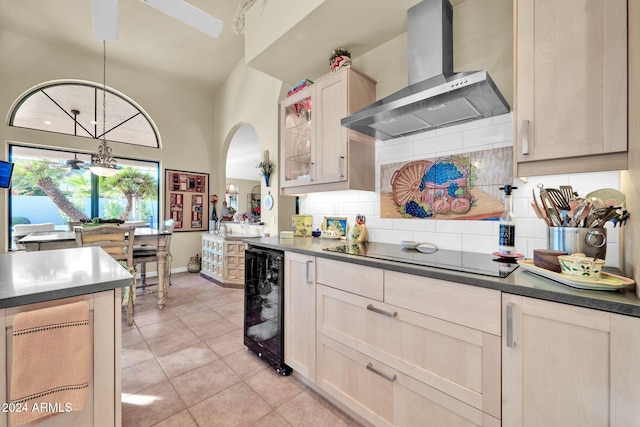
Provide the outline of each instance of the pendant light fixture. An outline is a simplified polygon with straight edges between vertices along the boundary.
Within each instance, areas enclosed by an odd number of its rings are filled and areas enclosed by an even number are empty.
[[[106,41],[103,40],[103,121],[102,138],[96,153],[92,155],[92,160],[89,166],[90,171],[95,175],[105,177],[112,176],[118,173],[122,168],[112,156],[112,149],[108,144],[106,138]]]

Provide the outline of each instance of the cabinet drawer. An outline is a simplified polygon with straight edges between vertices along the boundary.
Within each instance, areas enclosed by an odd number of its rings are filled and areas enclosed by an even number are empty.
[[[402,372],[471,406],[500,418],[500,376],[501,362],[500,337],[362,297],[323,286],[317,286],[317,324],[318,332],[369,355]]]
[[[319,333],[318,334],[318,384],[327,392],[376,426],[409,426],[426,425],[441,426],[454,427],[461,426],[499,426],[499,421],[470,406],[418,381],[391,367]]]
[[[238,264],[237,262],[237,258],[233,256],[225,256],[225,263],[227,267],[232,268],[236,268]]]
[[[441,319],[500,336],[501,332],[501,295],[499,291],[431,278],[400,273],[392,271],[385,271],[384,285],[385,291],[384,302]]]
[[[382,269],[326,259],[327,258],[317,258],[316,277],[316,282],[325,285],[340,289],[380,301],[382,301],[384,293],[383,286],[384,275]]]

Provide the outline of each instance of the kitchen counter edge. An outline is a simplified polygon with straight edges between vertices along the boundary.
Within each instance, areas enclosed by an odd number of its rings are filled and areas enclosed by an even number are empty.
[[[345,262],[449,281],[497,290],[502,292],[593,309],[636,317],[640,317],[640,300],[633,289],[628,289],[620,291],[600,291],[576,289],[530,273],[521,268],[517,269],[506,278],[500,278],[436,268],[426,267],[399,262],[389,261],[325,251],[323,248],[345,243],[312,238],[280,239],[276,237],[257,239],[246,239],[242,241],[253,246],[293,252]]]
[[[27,286],[21,285],[17,288],[13,287],[9,288],[13,279],[2,275],[7,272],[0,272],[0,281],[3,289],[0,289],[0,309],[8,308],[84,295],[121,288],[130,285],[132,280],[132,275],[116,261],[99,247],[91,247],[89,248],[75,248],[36,252],[20,252],[13,254],[1,254],[7,257],[15,257],[11,265],[20,268],[34,268],[33,263],[38,263],[46,257],[62,271],[69,271],[69,260],[78,259],[85,255],[91,262],[84,266],[89,269],[85,277],[72,277],[68,280],[42,280],[33,282],[33,286]],[[42,286],[42,289],[34,290],[34,286]],[[20,277],[25,273],[16,272]]]

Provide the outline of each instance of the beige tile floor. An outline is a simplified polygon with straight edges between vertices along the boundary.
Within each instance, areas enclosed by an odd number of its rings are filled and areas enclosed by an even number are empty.
[[[156,295],[152,293],[157,287],[149,287],[144,295],[138,295],[133,326],[128,327],[124,318],[122,324],[122,423],[123,427],[154,426],[162,427],[273,426],[355,426],[360,425],[293,377],[282,377],[246,349],[243,343],[243,290],[224,288],[195,274],[181,273],[172,275],[171,297],[163,311],[156,308]]]

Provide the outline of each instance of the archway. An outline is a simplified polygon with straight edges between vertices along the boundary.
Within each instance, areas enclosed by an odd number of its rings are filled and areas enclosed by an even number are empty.
[[[256,166],[260,161],[262,156],[259,138],[254,127],[250,124],[244,124],[237,128],[231,139],[227,152],[226,161],[226,184],[232,184],[238,194],[229,194],[225,196],[229,207],[233,207],[237,212],[251,214],[257,218],[256,202],[259,206],[260,201],[252,193],[253,188],[260,185],[260,177],[259,172]]]

